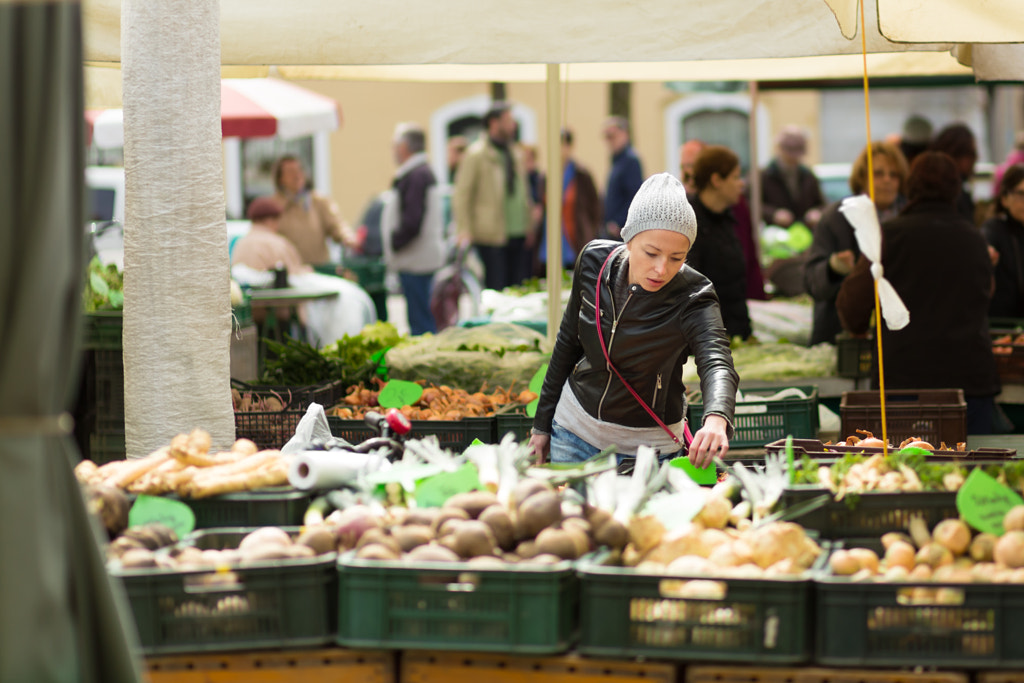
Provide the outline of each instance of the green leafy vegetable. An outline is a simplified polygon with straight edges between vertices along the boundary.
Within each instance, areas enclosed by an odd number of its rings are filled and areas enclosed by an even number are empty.
[[[288,338],[282,343],[268,339],[264,339],[269,355],[264,364],[264,372],[258,383],[263,384],[294,386],[305,386],[340,380],[347,386],[368,382],[376,374],[384,359],[382,352],[399,341],[400,337],[395,327],[389,323],[380,322],[366,326],[359,335],[346,335],[335,343],[320,350],[305,341]]]
[[[98,257],[93,257],[87,268],[87,275],[83,295],[84,308],[85,312],[91,312],[103,310],[122,310],[124,301],[122,274],[115,264],[102,265]]]

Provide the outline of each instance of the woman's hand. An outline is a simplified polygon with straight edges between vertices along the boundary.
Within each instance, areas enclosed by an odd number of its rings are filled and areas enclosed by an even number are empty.
[[[703,468],[710,464],[715,456],[724,457],[728,451],[729,447],[727,434],[728,424],[724,418],[718,415],[708,415],[703,425],[695,434],[689,447],[688,456],[690,461],[695,467]]]
[[[537,465],[543,465],[547,458],[549,452],[550,442],[550,435],[542,434],[532,434],[529,441],[529,447],[535,458]]]

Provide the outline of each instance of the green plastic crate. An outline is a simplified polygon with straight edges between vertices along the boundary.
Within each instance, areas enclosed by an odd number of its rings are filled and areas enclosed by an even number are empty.
[[[267,489],[194,499],[187,498],[182,500],[192,509],[195,516],[195,525],[197,529],[221,527],[296,526],[302,525],[305,512],[311,501],[311,494],[288,487],[276,487]]]
[[[898,583],[855,582],[845,577],[821,576],[815,581],[817,642],[816,659],[819,664],[841,666],[909,666],[950,667],[970,669],[1021,667],[1024,663],[1024,588],[1021,584],[945,583],[902,581]]]
[[[756,448],[790,435],[796,438],[817,438],[819,425],[818,410],[818,394],[816,386],[797,386],[808,398],[790,398],[768,401],[747,401],[737,404],[734,419],[734,435],[729,444],[731,449]],[[693,392],[688,404],[690,429],[696,432],[703,419],[703,406],[699,392]],[[759,394],[773,394],[782,389],[752,390]]]
[[[475,417],[452,421],[440,420],[411,420],[412,429],[408,435],[409,438],[422,438],[435,435],[441,447],[457,452],[464,451],[476,438],[485,443],[493,443],[495,436],[495,417]],[[354,445],[376,436],[376,432],[362,420],[351,420],[328,416],[328,422],[333,436],[344,439]]]
[[[529,441],[533,424],[534,418],[527,415],[523,412],[511,412],[507,413],[499,413],[495,415],[495,433],[494,437],[496,442],[500,442],[509,431],[514,434],[516,440],[521,443],[525,443]]]
[[[577,631],[579,588],[572,562],[564,561],[555,564],[514,565],[515,569],[471,568],[462,563],[418,563],[359,560],[350,552],[339,559],[338,622],[338,644],[351,647],[485,651],[522,654],[556,654],[568,650]]]
[[[263,561],[233,568],[229,571],[145,569],[112,569],[111,574],[123,583],[137,627],[143,654],[160,654],[312,646],[328,643],[334,639],[337,580],[336,555],[332,553],[314,558]],[[249,529],[210,529],[191,535],[185,542],[204,549],[235,547]]]
[[[956,492],[940,491],[921,491],[917,492],[880,492],[850,493],[841,501],[832,500],[824,506],[808,513],[795,521],[810,530],[817,530],[824,539],[841,539],[855,537],[878,537],[885,533],[893,531],[906,531],[909,521],[916,516],[922,517],[930,529],[946,518],[960,518],[956,505]],[[781,499],[781,507],[787,508],[829,492],[824,488],[808,486],[799,486],[784,490]]]
[[[84,331],[83,348],[87,350],[106,349],[120,350],[122,346],[123,311],[97,311],[84,314]]]
[[[680,597],[680,591],[687,578],[642,574],[631,568],[608,566],[582,561],[578,565],[581,587],[581,636],[578,650],[581,654],[605,657],[645,657],[672,659],[795,664],[809,661],[813,649],[812,606],[812,586],[810,578],[734,579],[690,577],[724,584],[725,596],[721,600]]]

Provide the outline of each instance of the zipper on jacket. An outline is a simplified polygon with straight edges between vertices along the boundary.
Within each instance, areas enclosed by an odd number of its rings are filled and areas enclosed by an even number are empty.
[[[662,388],[662,373],[658,373],[656,381],[656,385],[652,402],[651,407],[653,408],[658,404],[656,403],[659,390]]]
[[[614,338],[619,320],[630,300],[634,291],[634,287],[630,287],[630,292],[621,309],[616,314],[613,296],[609,298],[612,304],[613,318],[613,323],[607,347],[607,352],[610,359]],[[599,402],[597,412],[597,419],[602,419],[601,415],[603,404],[609,390],[612,376],[612,372],[609,361],[606,361],[606,369],[608,373],[608,378],[605,389]]]

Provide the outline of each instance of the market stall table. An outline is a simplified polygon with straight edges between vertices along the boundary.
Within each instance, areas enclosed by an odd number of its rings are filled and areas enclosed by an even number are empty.
[[[288,320],[278,321],[276,311],[285,308],[290,309],[289,319],[293,316],[295,307],[313,301],[329,299],[335,299],[340,295],[337,290],[294,287],[282,288],[252,289],[249,293],[249,301],[253,310],[266,310],[266,317],[260,325],[260,337],[270,337],[281,342],[283,334],[281,327],[282,323],[287,324]],[[262,343],[259,348],[258,359],[259,367],[262,367],[264,352]]]

